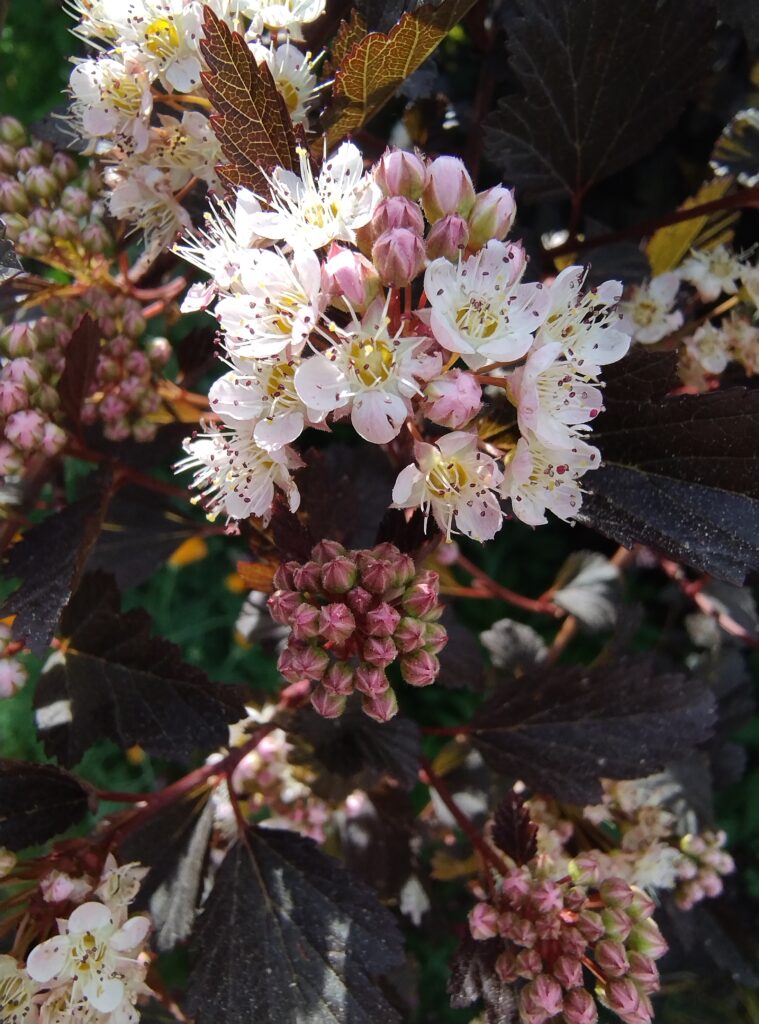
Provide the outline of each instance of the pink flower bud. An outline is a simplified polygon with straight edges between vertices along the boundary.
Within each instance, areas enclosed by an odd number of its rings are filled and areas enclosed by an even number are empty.
[[[27,194],[20,182],[13,178],[9,178],[4,180],[0,181],[0,210],[4,212],[10,212],[24,214],[29,208],[29,199]]]
[[[83,230],[80,237],[82,244],[87,251],[92,254],[101,254],[107,252],[110,248],[112,244],[112,237],[105,225],[99,222],[94,222],[87,225]]]
[[[64,184],[74,179],[79,174],[79,168],[75,159],[67,153],[60,151],[53,154],[49,167],[52,172],[61,183]]]
[[[293,560],[280,564],[275,573],[273,579],[273,585],[278,590],[294,590],[294,580],[293,576],[294,570],[298,568],[299,564]]]
[[[426,255],[429,260],[444,258],[455,263],[467,247],[469,239],[469,228],[465,219],[457,214],[449,214],[436,222],[429,231],[425,240]]]
[[[15,175],[17,170],[16,157],[16,151],[14,147],[4,142],[0,141],[0,172],[10,175]]]
[[[504,931],[504,923],[502,919],[499,919],[499,925],[502,934],[511,939],[514,944],[526,948],[533,948],[538,940],[537,932],[535,924],[528,919],[513,915],[508,924],[508,928]]]
[[[34,389],[41,383],[41,376],[39,371],[32,359],[21,357],[13,360],[4,367],[2,373],[2,378],[18,383],[27,389]]]
[[[444,649],[448,642],[449,637],[446,629],[442,624],[429,622],[425,624],[424,645],[424,650],[430,654],[437,655]]]
[[[17,243],[18,248],[22,255],[33,257],[42,257],[49,253],[52,247],[52,240],[47,232],[35,227],[29,227],[21,232],[18,238]]]
[[[393,638],[397,648],[401,653],[410,653],[423,647],[425,643],[426,623],[419,619],[408,617],[403,617],[393,635]]]
[[[37,165],[30,168],[23,176],[23,185],[28,194],[37,198],[52,199],[58,195],[60,188],[59,183],[55,176],[48,168]]]
[[[362,655],[365,661],[372,665],[382,669],[386,668],[395,661],[398,653],[395,645],[390,637],[383,637],[371,636],[366,638],[362,646]]]
[[[568,992],[564,997],[563,1012],[565,1024],[596,1024],[598,1017],[597,1005],[591,994],[585,988],[577,987]]]
[[[648,1024],[651,1019],[651,1015],[646,1013],[645,1005],[641,1000],[641,994],[632,980],[628,978],[612,979],[606,987],[604,993],[604,1000],[610,1009],[619,1015],[626,1024]]]
[[[42,452],[46,455],[51,456],[55,455],[65,446],[67,434],[61,427],[53,423],[46,423],[43,431],[43,435],[40,447]]]
[[[620,878],[608,878],[601,882],[599,886],[599,893],[603,901],[610,907],[622,909],[626,909],[633,902],[634,894],[632,889],[629,884]]]
[[[564,895],[565,905],[568,909],[576,912],[580,910],[584,905],[587,898],[587,890],[581,886],[574,885],[567,888]]]
[[[435,159],[427,168],[427,177],[422,197],[423,208],[428,221],[434,223],[446,215],[455,213],[468,218],[474,204],[475,194],[471,178],[461,159],[450,156],[442,156]]]
[[[470,933],[475,940],[481,941],[495,937],[498,933],[498,914],[491,904],[482,902],[477,904],[469,913],[468,918]]]
[[[706,871],[702,871],[699,877],[699,882],[702,890],[706,898],[715,898],[721,894],[724,888],[722,880],[715,872]]]
[[[373,595],[367,590],[360,586],[355,586],[345,594],[346,602],[354,613],[356,615],[364,615],[373,604],[375,599]]]
[[[392,637],[401,619],[400,613],[391,605],[386,602],[382,602],[375,607],[369,610],[366,615],[364,627],[369,636],[378,637]]]
[[[640,920],[650,918],[656,909],[656,905],[652,899],[645,893],[641,890],[633,887],[633,900],[627,909],[627,911],[633,920]]]
[[[150,338],[150,340],[147,345],[147,353],[151,367],[155,370],[159,370],[165,367],[172,355],[172,346],[166,338],[160,337]],[[129,326],[130,333],[134,337],[133,330],[136,325],[133,321]],[[125,321],[125,329],[127,329],[127,325]]]
[[[48,221],[48,229],[51,235],[58,239],[70,241],[76,239],[80,230],[79,222],[73,215],[61,209],[57,209],[51,212]]]
[[[562,932],[566,930],[563,926],[562,919],[556,914],[549,914],[542,916],[538,916],[535,922],[535,928],[538,938],[542,941],[558,940]]]
[[[544,1014],[543,1020],[547,1020],[561,1012],[563,1005],[563,996],[561,986],[553,977],[547,974],[541,974],[525,986],[520,995],[520,1010],[531,1015],[533,1020],[539,1019],[539,1014]]]
[[[22,123],[15,118],[9,115],[5,115],[0,118],[0,140],[16,148],[23,146],[27,139],[27,133]]]
[[[374,169],[374,180],[385,196],[403,196],[412,200],[418,200],[422,193],[426,178],[426,170],[424,162],[413,153],[397,149],[386,151]]]
[[[352,694],[354,687],[354,676],[352,667],[346,662],[342,661],[337,661],[331,663],[324,676],[321,684],[327,689],[335,693],[346,696]]]
[[[520,907],[524,905],[531,891],[530,879],[521,871],[515,871],[514,873],[503,877],[501,881],[501,891],[504,897],[515,907]]]
[[[323,650],[314,646],[291,642],[280,655],[277,664],[278,669],[288,682],[297,683],[304,679],[320,680],[325,673],[329,663],[329,655]]]
[[[631,918],[627,912],[623,910],[615,908],[607,908],[602,911],[601,916],[604,925],[606,937],[623,942],[624,942],[630,933],[633,923]]]
[[[500,954],[495,963],[495,970],[500,979],[507,984],[512,984],[517,980],[518,976],[516,965],[517,956],[514,950],[508,949]]]
[[[420,650],[410,654],[406,654],[401,657],[400,666],[403,679],[410,685],[420,687],[427,686],[434,683],[440,670],[440,663],[436,656],[429,653],[425,650]]]
[[[576,925],[577,929],[580,933],[589,943],[593,943],[599,940],[605,933],[605,928],[600,915],[594,911],[586,910],[580,913]]]
[[[10,380],[0,380],[0,413],[6,416],[23,409],[27,408],[29,404],[29,394],[25,387],[21,384]]]
[[[552,914],[562,909],[564,904],[562,891],[561,887],[551,880],[547,879],[537,883],[533,888],[531,896],[531,902],[541,915],[545,915]]]
[[[391,287],[406,287],[419,275],[426,265],[426,258],[423,240],[418,234],[406,228],[395,228],[382,233],[372,245],[372,260],[384,284]]]
[[[583,984],[582,964],[579,959],[565,955],[561,955],[555,961],[553,967],[553,974],[565,990],[572,989]]]
[[[323,564],[321,574],[321,585],[327,593],[344,594],[354,587],[358,574],[357,566],[353,560],[346,556],[340,555]]]
[[[388,230],[399,228],[405,228],[420,236],[424,234],[424,217],[417,203],[411,201],[401,196],[393,196],[382,200],[375,209],[371,222],[375,239]]]
[[[439,600],[439,579],[438,574],[432,571],[423,571],[418,574],[403,596],[402,601],[402,607],[407,614],[416,618],[423,618],[438,608]]]
[[[324,639],[340,645],[344,644],[354,634],[356,623],[353,614],[346,604],[336,602],[322,606],[319,616],[319,632]]]
[[[316,687],[311,696],[311,703],[318,714],[325,718],[330,719],[339,717],[344,711],[346,703],[346,697],[335,692],[331,691],[320,685]]]
[[[523,949],[518,954],[515,961],[514,968],[519,976],[528,980],[535,978],[543,968],[543,962],[541,957],[537,951],[533,949]]]
[[[16,151],[16,168],[23,173],[27,173],[39,163],[38,156],[36,151],[31,145],[23,145]]]
[[[404,588],[408,586],[416,576],[416,566],[413,558],[408,554],[397,552],[396,556],[393,560],[393,573],[392,586]]]
[[[482,389],[473,374],[459,369],[453,369],[428,383],[424,391],[425,401],[423,408],[424,415],[433,422],[451,429],[457,430],[466,425],[480,410],[482,403]]]
[[[5,425],[5,438],[18,449],[24,452],[31,452],[39,447],[44,436],[45,420],[41,414],[35,410],[19,410],[10,416]]]
[[[317,562],[313,561],[308,561],[297,568],[293,573],[293,578],[295,587],[302,592],[318,592],[320,588],[321,578],[321,568]]]
[[[630,933],[627,942],[629,948],[650,957],[654,960],[661,958],[668,951],[668,946],[662,935],[660,929],[652,917],[637,922]]]
[[[396,695],[392,689],[388,688],[385,692],[372,696],[364,696],[362,699],[362,708],[363,712],[376,721],[383,723],[388,721],[397,714],[398,708]]]
[[[84,190],[72,185],[68,185],[63,191],[61,195],[60,204],[62,208],[77,217],[81,217],[87,215],[91,209],[92,203]]]
[[[352,250],[340,247],[334,243],[322,268],[322,289],[332,304],[346,311],[349,305],[356,313],[363,314],[380,291],[380,278],[373,264],[363,255]]]
[[[585,855],[582,855],[575,858],[569,863],[568,868],[569,873],[573,881],[577,884],[585,886],[597,886],[599,881],[599,875],[600,873],[597,861],[593,858]]]
[[[301,641],[312,639],[319,634],[320,616],[319,609],[305,602],[301,602],[293,612],[290,622],[294,639]]]
[[[629,966],[625,948],[621,942],[608,939],[597,942],[593,951],[595,960],[602,972],[607,977],[619,978],[627,973]]]
[[[13,359],[17,357],[28,357],[33,355],[37,346],[37,340],[27,324],[21,323],[14,323],[3,328],[0,332],[0,347],[3,353]],[[3,373],[3,379],[7,375]]]
[[[26,669],[20,662],[13,658],[2,658],[0,661],[0,698],[7,698],[11,697],[23,687],[27,679],[27,673]]]
[[[375,558],[371,552],[360,552],[358,556],[358,563],[362,585],[368,591],[374,594],[382,594],[392,585],[393,566],[388,560],[381,558]]]
[[[383,670],[371,665],[361,662],[355,672],[354,680],[355,688],[362,693],[370,697],[378,696],[386,691],[389,686],[389,682]]]
[[[628,953],[629,967],[628,975],[645,993],[652,993],[658,991],[660,984],[659,972],[653,960],[649,957],[636,951],[632,951]]]
[[[472,249],[477,250],[481,248],[491,239],[503,240],[512,226],[516,212],[516,207],[512,192],[502,186],[496,186],[476,195],[473,207],[469,215],[469,244]]]

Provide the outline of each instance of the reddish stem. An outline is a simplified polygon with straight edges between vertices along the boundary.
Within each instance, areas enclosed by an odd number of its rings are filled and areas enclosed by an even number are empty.
[[[167,496],[187,500],[187,493],[184,488],[161,480],[144,473],[135,468],[114,460],[106,454],[90,448],[78,440],[70,439],[64,451],[67,455],[97,464],[110,464],[114,471],[117,486],[126,481]]]
[[[717,621],[721,628],[753,649],[759,650],[759,638],[751,633],[738,623],[725,611],[720,608],[703,590],[709,579],[706,575],[694,581],[689,580],[682,566],[670,559],[660,559],[660,565],[665,574],[677,584],[684,595],[692,601],[699,609],[703,613]]]
[[[528,611],[540,614],[548,614],[558,618],[565,615],[564,611],[552,603],[541,598],[533,599],[515,592],[501,585],[463,555],[459,554],[457,560],[457,564],[474,578],[492,596]]]

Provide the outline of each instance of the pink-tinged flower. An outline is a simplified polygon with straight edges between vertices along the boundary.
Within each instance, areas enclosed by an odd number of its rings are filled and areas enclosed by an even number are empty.
[[[29,406],[29,394],[26,388],[21,383],[6,379],[0,379],[0,413],[5,416],[26,408]]]
[[[150,117],[152,109],[152,97],[149,77],[133,53],[125,48],[126,58],[117,59],[113,50],[110,55],[82,61],[73,68],[69,83],[73,101],[72,114],[82,134],[93,137],[124,136],[129,139],[135,152],[142,153],[148,146]]]
[[[470,912],[468,918],[470,933],[475,940],[482,941],[495,937],[498,933],[498,916],[496,910],[488,903],[481,902],[475,905]]]
[[[486,244],[490,239],[503,240],[512,226],[516,213],[516,205],[511,191],[502,186],[496,186],[476,195],[474,205],[468,217],[470,248],[477,250]]]
[[[719,245],[709,251],[695,250],[683,261],[677,272],[680,278],[695,287],[701,299],[706,302],[714,301],[722,294],[735,294],[739,289],[743,272],[741,261],[725,245]]]
[[[19,965],[13,956],[2,954],[0,958],[0,1011],[3,1015],[0,1020],[9,1024],[36,1024],[39,1019],[39,1010],[35,996],[40,987]]]
[[[375,697],[385,692],[389,686],[389,682],[383,669],[362,662],[357,668],[354,675],[354,683],[356,690],[370,697]]]
[[[588,382],[588,378],[562,357],[562,346],[558,343],[549,343],[532,351],[524,364],[510,373],[508,380],[510,398],[517,408],[518,423],[522,435],[532,432],[543,444],[559,447],[569,447],[579,432],[590,430],[588,424],[603,410],[602,391]]]
[[[184,445],[187,456],[176,464],[177,471],[197,469],[191,486],[199,492],[197,499],[212,518],[222,513],[229,519],[242,519],[258,515],[268,521],[276,490],[282,490],[287,497],[291,511],[295,511],[300,503],[300,494],[289,472],[303,465],[293,450],[285,446],[273,451],[265,451],[255,441],[252,424],[240,424],[236,430],[221,430],[209,427],[208,432],[187,440]]]
[[[440,663],[436,656],[423,649],[402,656],[400,662],[401,673],[404,681],[413,686],[420,687],[431,685],[438,676],[440,669]]]
[[[18,449],[25,452],[31,452],[38,448],[43,440],[46,421],[40,413],[32,409],[15,411],[7,420],[5,426],[5,438]]]
[[[376,207],[370,225],[374,239],[384,232],[396,228],[405,228],[420,236],[424,234],[424,217],[418,204],[400,196],[393,196],[381,200]]]
[[[311,695],[311,703],[318,714],[327,719],[335,718],[339,717],[344,712],[347,698],[323,685],[318,685]]]
[[[460,354],[467,365],[475,369],[494,361],[513,362],[524,356],[533,343],[534,335],[546,316],[550,302],[549,291],[540,284],[519,284],[525,265],[524,250],[519,246],[492,240],[478,253],[454,264],[443,258],[432,261],[425,274],[425,292],[431,308],[423,312],[436,339],[443,348]]]
[[[566,1024],[596,1024],[598,1017],[598,1010],[595,1001],[590,993],[585,988],[577,987],[568,992],[564,998],[563,1013]]]
[[[35,982],[56,984],[73,981],[73,1002],[83,998],[96,1010],[102,1013],[112,1013],[124,1002],[127,979],[144,976],[145,968],[134,956],[144,944],[150,927],[149,919],[143,916],[131,917],[118,927],[109,908],[100,903],[88,902],[76,908],[66,922],[59,922],[63,933],[45,941],[32,949],[27,960],[26,971]]]
[[[427,516],[430,512],[447,538],[453,530],[482,541],[492,539],[502,525],[502,512],[495,490],[504,477],[494,460],[478,450],[477,435],[465,432],[452,432],[440,438],[435,445],[419,442],[415,445],[416,463],[406,467],[398,476],[393,491],[393,505],[397,508],[421,508]]]
[[[40,880],[39,887],[43,898],[46,902],[57,903],[68,901],[79,903],[92,892],[92,887],[84,878],[75,878],[63,872],[54,869]]]
[[[603,990],[602,1001],[612,1010],[627,1024],[650,1024],[652,1016],[647,1007],[645,997],[630,978],[618,978],[610,981]]]
[[[553,977],[543,973],[527,984],[520,994],[520,1012],[523,1012],[535,1021],[541,1019],[545,1021],[558,1014],[562,1011],[563,1003],[563,993],[560,985]]]
[[[14,696],[26,683],[28,674],[26,668],[21,662],[14,658],[8,657],[0,657],[0,699],[8,698]]]
[[[622,942],[609,939],[604,939],[595,944],[593,952],[596,963],[605,977],[618,978],[626,975],[630,966],[625,947]]]
[[[579,440],[574,441],[571,448],[557,448],[544,445],[533,435],[520,438],[511,461],[505,465],[503,482],[500,489],[503,496],[511,499],[513,512],[519,519],[534,526],[546,523],[545,511],[550,511],[559,518],[568,521],[575,517],[583,501],[578,480],[584,473],[600,466],[600,451]]]
[[[682,326],[684,319],[681,311],[673,309],[681,281],[678,273],[668,272],[659,275],[640,285],[632,286],[628,298],[619,304],[619,311],[625,326],[634,340],[644,344],[650,344],[659,341]]]
[[[176,198],[172,187],[169,173],[161,168],[149,165],[129,166],[127,174],[119,164],[107,169],[106,180],[109,187],[108,203],[111,214],[118,219],[131,222],[144,233],[148,252],[152,254],[171,244],[180,233],[192,227],[190,215]]]
[[[375,181],[384,196],[401,196],[414,201],[420,199],[426,180],[426,168],[424,162],[416,154],[396,149],[386,151],[375,167],[373,172]]]
[[[567,358],[588,374],[595,374],[596,368],[619,360],[627,353],[630,343],[630,335],[615,308],[622,294],[622,284],[617,281],[608,281],[583,294],[582,289],[587,270],[579,266],[571,266],[563,269],[550,286],[549,309],[538,335],[538,344],[553,342],[560,343]]]
[[[345,311],[350,309],[359,314],[363,314],[378,294],[380,289],[380,278],[374,265],[363,255],[353,250],[341,247],[334,242],[329,251],[327,259],[322,265],[322,284],[323,292],[330,304]]]
[[[312,62],[310,53],[303,53],[288,40],[284,44],[277,46],[265,46],[258,42],[251,43],[250,48],[259,66],[265,63],[271,72],[276,86],[284,99],[292,121],[297,124],[307,124],[309,106],[318,94],[318,82],[313,70],[316,62]]]
[[[437,221],[432,227],[425,240],[425,248],[428,259],[444,258],[450,261],[456,261],[467,247],[469,240],[469,228],[466,220],[457,214],[449,214]]]
[[[449,214],[458,214],[466,218],[470,213],[475,201],[475,193],[470,174],[461,160],[451,156],[440,156],[428,164],[426,181],[422,195],[422,202],[425,214],[429,222],[433,223]]]
[[[388,688],[387,690],[381,693],[373,695],[364,695],[362,698],[362,708],[363,712],[376,721],[383,723],[388,721],[397,714],[398,708],[397,698],[392,688]]]
[[[426,266],[426,255],[424,243],[420,235],[408,228],[399,227],[389,229],[380,234],[372,246],[372,260],[384,284],[390,287],[400,288],[409,285]]]
[[[299,149],[300,175],[278,167],[270,178],[271,194],[271,209],[251,217],[251,226],[258,235],[274,240],[283,240],[291,245],[317,250],[336,240],[356,242],[356,230],[369,222],[379,197],[379,190],[371,177],[364,174],[362,153],[351,143],[343,143],[336,152],[325,160],[315,180],[307,150]]]
[[[296,250],[290,259],[275,250],[249,250],[240,268],[239,285],[216,305],[216,313],[225,336],[225,344],[233,355],[248,358],[266,358],[286,352],[300,353],[327,302],[321,291],[321,269],[317,256],[311,250]]]
[[[354,316],[346,330],[334,329],[338,337],[325,352],[316,354],[302,362],[295,375],[295,388],[302,401],[310,408],[324,414],[333,412],[340,416],[350,414],[352,425],[361,436],[372,443],[384,444],[396,437],[411,409],[411,398],[420,392],[418,381],[432,376],[440,370],[440,357],[424,356],[417,351],[424,340],[414,337],[389,336],[386,304],[378,297],[360,321]]]
[[[668,946],[662,935],[660,930],[653,918],[650,917],[636,922],[628,938],[627,947],[655,960],[660,958],[668,951]]]
[[[583,975],[581,962],[575,957],[564,955],[557,958],[554,963],[552,972],[553,974],[565,990],[570,990],[583,984]]]

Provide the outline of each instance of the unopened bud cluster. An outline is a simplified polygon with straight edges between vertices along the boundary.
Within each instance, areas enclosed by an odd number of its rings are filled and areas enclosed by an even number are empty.
[[[386,542],[368,550],[350,551],[334,541],[322,541],[313,548],[309,562],[284,562],[275,575],[276,592],[268,600],[273,619],[291,627],[291,633],[277,666],[287,681],[313,680],[317,685],[311,697],[314,708],[325,717],[338,717],[345,708],[347,697],[355,692],[361,693],[363,711],[377,721],[388,721],[397,711],[397,700],[387,675],[388,668],[397,660],[403,680],[413,686],[427,686],[435,681],[440,667],[437,655],[447,643],[446,629],[437,621],[442,613],[436,572],[418,570],[412,558]]]
[[[675,901],[682,910],[689,910],[706,898],[711,898],[721,895],[723,888],[722,878],[736,870],[732,856],[724,849],[727,841],[726,833],[721,830],[716,832],[706,831],[698,835],[688,834],[680,839],[680,849],[683,855],[678,865],[678,880],[675,892]]]
[[[114,243],[111,233],[104,221],[104,207],[101,200],[102,184],[100,176],[92,166],[82,170],[70,154],[55,150],[48,142],[30,139],[24,127],[12,117],[2,117],[0,121],[0,216],[5,224],[7,237],[14,242],[19,256],[37,259],[65,269],[77,270],[91,265],[92,261],[111,251]]]
[[[579,858],[570,864],[570,875],[557,881],[542,876],[534,861],[522,867],[515,867],[495,882],[495,899],[481,902],[469,913],[469,927],[474,940],[500,939],[504,946],[494,966],[503,983],[519,987],[519,1017],[522,1024],[545,1024],[548,1020],[568,1024],[593,1024],[599,1019],[596,1001],[586,985],[595,982],[595,996],[627,1024],[649,1024],[653,1016],[650,995],[660,987],[656,962],[668,948],[652,916],[654,904],[644,893],[613,877],[600,882],[596,863]]]
[[[20,645],[13,641],[9,625],[5,622],[0,622],[0,699],[14,696],[26,683],[28,676],[27,668],[17,656]],[[3,874],[0,870],[0,879]]]

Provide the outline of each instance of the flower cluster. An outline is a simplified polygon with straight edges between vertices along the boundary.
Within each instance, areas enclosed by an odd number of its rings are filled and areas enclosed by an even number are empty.
[[[128,907],[135,897],[146,870],[135,863],[118,867],[110,856],[102,875],[93,888],[85,879],[75,879],[55,870],[41,880],[41,894],[46,902],[75,908],[57,919],[58,933],[31,948],[23,964],[11,956],[0,956],[0,1019],[11,1024],[59,1024],[74,1020],[94,1024],[135,1024],[140,1019],[136,1001],[151,993],[144,981],[150,960],[145,946],[151,923],[146,915],[129,916]]]
[[[427,420],[452,432],[416,440],[413,462],[400,473],[393,492],[395,508],[423,508],[447,535],[454,530],[483,541],[492,538],[503,522],[502,499],[509,499],[514,513],[531,524],[545,523],[545,509],[570,520],[581,506],[580,476],[600,464],[600,452],[587,442],[592,421],[602,408],[598,379],[603,365],[623,357],[630,342],[614,309],[622,289],[615,281],[584,293],[584,268],[568,267],[550,284],[524,283],[527,258],[520,243],[503,241],[516,215],[513,195],[500,185],[478,194],[462,161],[448,156],[429,161],[413,153],[389,150],[368,175],[357,147],[346,142],[315,172],[306,151],[301,151],[299,175],[279,167],[270,176],[271,195],[264,210],[258,197],[240,189],[233,208],[218,202],[207,216],[205,230],[182,243],[177,251],[212,276],[208,283],[192,287],[183,309],[205,308],[214,301],[230,371],[211,388],[210,405],[217,418],[189,443],[182,468],[198,468],[195,482],[209,511],[233,518],[267,514],[277,487],[286,492],[294,509],[299,499],[290,471],[300,463],[292,446],[304,429],[348,418],[359,436],[374,444],[390,444],[405,425]],[[500,386],[517,408],[520,438],[503,462],[481,448],[476,419],[482,405],[482,382],[477,376],[491,364],[509,368],[484,381]]]
[[[10,626],[4,621],[0,621],[0,699],[11,697],[21,689],[26,683],[28,676],[27,668],[17,656],[19,652],[20,645],[13,640]]]
[[[285,562],[277,571],[274,581],[276,589],[268,601],[274,621],[291,626],[291,633],[277,663],[281,674],[292,683],[306,679],[317,682],[310,701],[324,717],[337,717],[344,711],[348,695],[361,693],[364,713],[379,721],[386,721],[397,713],[397,700],[385,671],[397,660],[403,680],[414,687],[433,684],[440,667],[436,656],[448,642],[445,628],[437,622],[443,610],[439,602],[437,573],[416,569],[413,559],[390,544],[382,544],[368,550],[349,551],[336,542],[324,541],[314,547],[309,562]]]
[[[680,839],[680,849],[684,858],[678,863],[678,883],[675,895],[675,901],[682,910],[689,910],[704,899],[719,896],[723,890],[722,878],[736,870],[732,856],[724,849],[727,841],[726,833],[721,830],[716,832],[708,830],[698,835],[688,834]]]
[[[655,962],[668,948],[652,916],[654,904],[643,892],[614,877],[599,882],[597,866],[580,858],[570,865],[571,876],[555,880],[545,874],[535,860],[494,880],[491,897],[478,903],[468,915],[471,937],[480,941],[497,938],[503,945],[494,968],[504,983],[519,986],[519,1017],[522,1024],[543,1024],[551,1019],[571,1024],[593,1024],[598,1018],[597,1004],[586,986],[587,979],[594,979],[596,998],[628,1024],[648,1024],[654,1016],[649,996],[659,988],[659,976]]]
[[[199,44],[203,37],[203,3],[199,0],[126,0],[122,3],[92,3],[87,0],[71,0],[72,12],[77,19],[76,33],[96,48],[97,56],[77,61],[70,77],[71,119],[76,133],[110,164],[106,173],[111,213],[143,230],[149,254],[155,255],[181,230],[190,226],[190,216],[180,203],[184,193],[198,179],[212,189],[220,188],[215,168],[221,161],[221,150],[209,122],[209,105],[201,79],[203,64]],[[302,26],[323,14],[325,0],[287,0],[273,4],[264,0],[213,0],[207,5],[231,28],[244,33],[257,63],[267,65],[294,121],[304,122],[317,85],[310,56],[292,43]]]
[[[112,234],[104,221],[104,208],[101,200],[102,182],[99,174],[92,166],[82,170],[71,155],[54,149],[48,142],[31,139],[23,126],[10,116],[0,119],[0,215],[6,226],[7,237],[13,241],[19,256],[43,260],[51,266],[68,271],[86,273],[101,264],[114,245]]]

